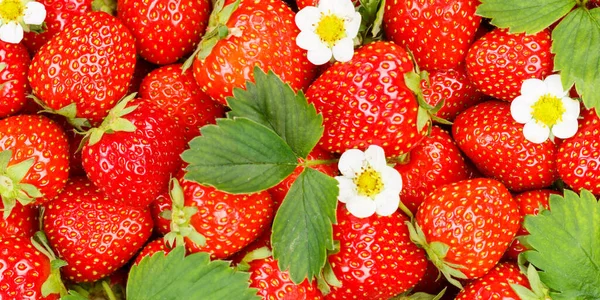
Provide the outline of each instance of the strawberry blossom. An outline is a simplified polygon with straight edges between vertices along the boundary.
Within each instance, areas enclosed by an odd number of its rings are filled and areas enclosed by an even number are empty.
[[[307,57],[310,62],[316,65],[321,65],[326,63],[331,60],[332,56],[336,60],[342,62],[346,62],[350,60],[354,53],[354,39],[357,35],[361,22],[361,15],[356,11],[353,3],[349,0],[323,0],[319,2],[318,7],[308,6],[299,11],[296,15],[295,20],[296,24],[301,31],[296,40],[297,45],[301,48],[307,50]]]
[[[556,74],[548,76],[545,80],[535,79],[529,79],[524,81],[521,87],[521,95],[515,98],[511,104],[511,114],[515,121],[525,125],[523,129],[523,133],[526,139],[534,143],[543,143],[549,138],[557,137],[563,139],[571,137],[577,132],[578,126],[577,120],[580,112],[580,105],[578,101],[570,98],[567,91],[563,90],[560,75]]]
[[[17,44],[23,39],[24,31],[28,32],[40,28],[46,17],[46,11],[44,5],[36,1],[24,0],[0,0],[0,40],[4,41],[4,42]]]
[[[338,167],[342,175],[335,177],[339,184],[339,201],[346,203],[346,207],[350,213],[359,218],[366,218],[376,213],[382,216],[390,215],[396,211],[400,202],[399,194],[402,188],[402,179],[398,171],[387,165],[384,150],[380,147],[372,144],[365,152],[355,149],[350,149],[343,153],[338,163]]]

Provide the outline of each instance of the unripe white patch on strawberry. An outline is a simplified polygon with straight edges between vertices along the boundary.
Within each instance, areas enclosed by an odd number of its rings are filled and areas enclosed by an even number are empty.
[[[46,18],[46,10],[43,4],[36,1],[24,0],[0,0],[0,40],[9,43],[17,44],[21,42],[25,31],[27,32],[35,30],[31,25],[34,27],[40,27]]]
[[[299,47],[308,51],[307,56],[308,60],[315,65],[322,65],[331,60],[332,56],[336,60],[342,62],[347,62],[353,57],[354,51],[354,43],[353,39],[357,36],[361,21],[361,15],[356,11],[353,3],[349,0],[330,0],[328,1],[320,1],[318,7],[310,6],[305,7],[296,14],[295,23],[301,31],[296,40],[296,42]]]
[[[563,139],[574,136],[578,128],[578,124],[577,120],[580,112],[580,106],[579,101],[572,99],[568,96],[568,91],[564,91],[561,81],[560,75],[555,74],[547,77],[543,80],[537,79],[528,79],[524,81],[521,87],[521,95],[515,98],[511,105],[511,114],[515,121],[525,125],[523,129],[523,133],[526,139],[534,143],[543,143],[549,138],[557,137]]]
[[[359,218],[366,218],[376,213],[382,216],[387,216],[393,214],[398,208],[400,201],[399,194],[402,188],[402,179],[398,171],[387,165],[384,150],[380,147],[376,145],[371,145],[365,152],[357,149],[351,149],[343,153],[339,160],[338,167],[342,175],[335,177],[339,184],[339,194],[338,198],[340,202],[346,203],[346,207],[350,213]]]

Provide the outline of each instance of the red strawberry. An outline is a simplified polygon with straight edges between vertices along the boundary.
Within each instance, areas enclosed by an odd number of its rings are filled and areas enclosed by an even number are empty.
[[[177,124],[167,116],[166,112],[147,100],[138,99],[130,103],[128,98],[116,106],[99,128],[92,129],[89,142],[82,148],[82,163],[88,177],[97,186],[110,198],[128,205],[139,207],[145,207],[163,192],[167,190],[170,176],[176,172],[181,164],[181,160],[179,156],[185,148],[185,142],[183,133]],[[118,131],[123,129],[127,131]],[[125,124],[129,124],[121,128]]]
[[[546,189],[542,190],[537,190],[527,191],[514,196],[514,200],[520,205],[521,224],[522,223],[526,215],[537,215],[542,207],[549,210],[549,198],[551,194],[560,194],[556,191]],[[519,239],[514,239],[509,248],[505,254],[505,257],[512,260],[517,261],[518,255],[527,249],[520,243]],[[517,237],[520,236],[527,235],[528,231],[521,226],[517,233]]]
[[[27,78],[27,74],[30,63],[30,58],[26,48],[23,44],[14,44],[5,42],[0,40],[0,118],[15,114],[23,108],[27,101],[26,95],[30,92],[30,87]]]
[[[582,112],[581,116],[584,119],[579,122],[579,128],[577,133],[572,137],[563,141],[559,148],[557,160],[557,170],[562,180],[570,187],[576,191],[586,189],[596,195],[600,195],[600,120],[594,108]]]
[[[520,271],[519,266],[515,263],[506,262],[498,264],[484,276],[469,283],[464,290],[461,290],[455,299],[458,300],[485,300],[494,299],[513,300],[521,299],[514,291],[511,286],[511,284],[517,284],[529,288],[530,286],[527,277]]]
[[[138,0],[118,0],[117,5],[118,18],[130,29],[136,40],[136,47],[141,57],[152,63],[162,65],[174,63],[184,56],[191,53],[199,41],[206,28],[211,8],[211,1],[205,0],[172,1],[168,0],[149,1]]]
[[[415,221],[417,230],[412,232],[412,238],[416,243],[425,248],[429,257],[451,283],[460,285],[455,278],[472,279],[481,277],[496,265],[514,237],[520,225],[519,207],[507,189],[499,182],[492,179],[478,178],[463,181],[442,186],[427,196],[419,208]],[[459,275],[456,271],[463,272]]]
[[[62,269],[63,275],[74,282],[91,282],[107,276],[128,262],[144,244],[151,234],[153,224],[151,216],[148,210],[124,205],[114,201],[102,193],[85,178],[72,178],[64,191],[52,201],[44,205],[45,211],[43,219],[43,228],[47,235],[51,246],[68,265]]]
[[[350,214],[344,206],[340,205],[337,210],[337,224],[333,226],[334,238],[340,242],[339,252],[329,256],[329,261],[336,276],[342,283],[341,287],[332,287],[331,293],[325,296],[329,299],[388,299],[409,289],[418,283],[425,273],[427,263],[424,251],[411,242],[409,236],[409,231],[405,223],[409,219],[401,213],[397,213],[384,217],[375,214],[367,218],[358,218]]]
[[[457,145],[452,138],[450,134],[437,126],[433,126],[430,136],[426,137],[423,141],[414,148],[404,160],[393,167],[401,174],[403,185],[402,190],[400,194],[400,198],[403,204],[407,206],[411,212],[416,213],[417,209],[429,193],[441,186],[445,184],[461,181],[469,178],[469,171],[465,159]]]
[[[300,31],[295,24],[293,11],[281,0],[266,0],[262,1],[242,0],[225,24],[218,24],[220,11],[218,3],[227,5],[232,4],[234,0],[218,1],[211,16],[215,23],[214,27],[208,28],[207,32],[200,45],[202,47],[201,56],[196,56],[193,63],[194,76],[198,84],[204,92],[217,101],[226,104],[226,97],[231,96],[234,88],[241,88],[245,86],[246,81],[253,81],[253,68],[257,66],[266,71],[271,70],[295,90],[299,90],[307,88],[315,75],[316,69],[306,58],[306,53],[297,46],[295,40]],[[218,35],[214,36],[218,31],[217,25],[223,25],[230,29],[230,35],[218,41]],[[216,43],[213,49],[207,46],[212,42]]]
[[[151,256],[158,252],[162,251],[165,255],[169,253],[171,249],[170,248],[166,246],[164,239],[162,237],[153,240],[145,245],[138,254],[135,259],[134,262],[135,265],[139,264],[143,258],[147,256]]]
[[[5,217],[7,217],[16,199],[24,205],[35,200],[39,204],[50,200],[62,190],[66,183],[69,172],[69,147],[67,138],[61,126],[48,118],[41,115],[17,115],[0,120],[0,156],[6,155],[7,160],[0,159],[0,193],[3,200],[5,211]],[[7,165],[9,169],[4,169]]]
[[[118,19],[104,12],[89,12],[79,16],[74,17],[69,25],[44,45],[33,58],[28,77],[34,94],[38,97],[50,108],[57,111],[73,103],[76,105],[76,117],[81,118],[86,118],[94,122],[101,121],[118,100],[124,96],[128,88],[135,67],[135,45],[132,35]]]
[[[454,120],[459,113],[472,106],[484,100],[483,96],[470,81],[463,65],[457,67],[452,69],[440,70],[434,70],[429,73],[429,87],[426,81],[422,81],[421,86],[425,100],[430,106],[436,106],[439,102],[444,101],[443,105],[436,115],[441,118],[450,121]]]
[[[0,218],[0,239],[14,237],[31,238],[39,228],[38,214],[39,214],[38,208],[32,205],[23,205],[17,202],[15,207],[12,210],[8,218]],[[0,202],[0,209],[3,209],[3,206]]]
[[[215,123],[216,118],[224,117],[225,110],[223,105],[213,100],[207,95],[201,91],[196,82],[191,71],[187,70],[182,72],[181,63],[162,67],[151,72],[143,79],[139,90],[140,96],[153,102],[163,109],[183,128],[188,141],[201,134],[199,128],[207,124],[211,124]]]
[[[417,64],[422,68],[428,70],[456,68],[463,60],[481,22],[481,18],[474,13],[480,1],[474,0],[418,0],[402,1],[394,0],[385,2],[385,8],[383,22],[386,35],[390,40],[410,50],[414,54]]]
[[[557,145],[549,140],[539,145],[526,140],[523,134],[523,125],[518,123],[512,118],[510,110],[510,103],[502,101],[487,101],[474,106],[461,113],[455,120],[453,127],[453,136],[460,148],[472,161],[475,165],[484,175],[498,180],[511,190],[517,192],[548,187],[557,179],[556,166]]]
[[[165,211],[172,209],[172,201],[168,191],[166,191],[158,196],[154,201],[150,203],[149,207],[154,223],[154,231],[163,236],[170,232],[170,228],[171,220],[166,219],[160,215]]]
[[[373,144],[381,146],[388,156],[397,156],[408,152],[418,144],[426,134],[426,128],[419,130],[417,126],[417,117],[419,106],[414,94],[406,85],[404,74],[413,71],[413,65],[407,52],[397,45],[387,42],[374,42],[356,50],[352,60],[346,63],[337,62],[312,83],[306,94],[307,99],[314,104],[318,112],[323,115],[325,131],[319,143],[322,148],[331,152],[341,153],[351,148],[360,148],[364,149]]]
[[[542,79],[553,72],[553,56],[551,52],[551,32],[547,29],[534,35],[518,34],[510,34],[507,29],[497,28],[487,33],[472,45],[468,51],[466,61],[467,72],[472,83],[484,94],[506,101],[511,101],[519,95],[522,83],[527,79],[534,78]]]

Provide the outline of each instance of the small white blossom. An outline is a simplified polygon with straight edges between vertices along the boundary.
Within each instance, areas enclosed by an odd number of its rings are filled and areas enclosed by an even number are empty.
[[[307,57],[310,62],[316,65],[321,65],[331,60],[332,56],[338,61],[342,62],[346,62],[350,60],[354,53],[354,44],[353,40],[357,35],[361,21],[361,15],[357,12],[351,0],[320,0],[318,7],[308,6],[299,11],[296,15],[295,20],[296,24],[301,31],[297,37],[296,42],[299,47],[308,51]]]
[[[570,98],[567,91],[563,91],[560,75],[556,74],[548,76],[545,80],[533,79],[529,79],[524,81],[521,88],[521,95],[515,98],[511,104],[511,114],[515,121],[525,125],[523,129],[523,133],[526,139],[534,143],[543,143],[549,138],[557,137],[563,139],[571,137],[577,132],[578,126],[578,119],[580,111],[580,105],[578,101]]]
[[[338,198],[340,202],[346,203],[346,207],[350,213],[359,218],[366,218],[376,213],[382,216],[387,216],[393,214],[398,208],[400,201],[399,195],[402,188],[402,179],[398,171],[387,165],[384,151],[380,146],[372,145],[364,152],[354,148],[343,153],[339,161],[338,167],[342,175],[335,178],[339,183],[339,194]]]
[[[0,40],[9,43],[20,43],[23,38],[24,31],[29,31],[30,24],[37,26],[42,25],[46,17],[46,11],[44,5],[38,2],[29,0],[0,0]]]

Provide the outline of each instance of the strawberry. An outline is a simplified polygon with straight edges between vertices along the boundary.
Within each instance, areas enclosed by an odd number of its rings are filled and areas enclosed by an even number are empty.
[[[514,200],[520,205],[521,224],[522,223],[526,215],[537,215],[541,208],[549,209],[549,198],[551,194],[560,194],[556,191],[547,189],[537,190],[527,191],[514,196]],[[515,238],[505,254],[505,257],[512,260],[517,261],[518,255],[527,249],[520,243],[519,239]],[[517,237],[526,235],[529,233],[522,225],[517,233]]]
[[[27,74],[30,63],[30,58],[26,48],[23,44],[14,44],[5,42],[0,39],[0,118],[15,114],[23,108],[27,101],[26,95],[30,92],[30,87],[27,78]]]
[[[457,115],[466,109],[484,100],[483,96],[470,81],[462,64],[452,69],[436,70],[429,72],[429,85],[424,79],[421,83],[421,86],[425,100],[430,106],[435,106],[442,101],[445,103],[435,115],[441,118],[450,121],[454,120]]]
[[[137,255],[133,263],[136,265],[140,263],[143,258],[147,256],[151,256],[158,252],[162,252],[166,255],[170,252],[170,248],[166,246],[164,239],[162,237],[153,240],[147,243],[141,250]]]
[[[470,46],[465,60],[467,72],[471,81],[480,91],[486,95],[510,102],[520,94],[521,85],[526,79],[535,78],[542,79],[551,74],[553,70],[553,56],[551,52],[551,34],[548,28],[534,35],[518,34],[510,34],[507,29],[497,28],[487,33]]]
[[[201,91],[196,82],[191,71],[187,70],[182,72],[181,68],[182,64],[175,64],[156,69],[148,74],[142,81],[139,92],[142,98],[150,100],[166,111],[184,130],[187,141],[201,134],[199,128],[207,124],[214,124],[217,118],[225,116],[225,110],[223,105],[213,100],[207,95]]]
[[[179,127],[172,119],[168,117],[166,112],[147,100],[137,99],[130,103],[132,95],[117,105],[110,113],[101,126],[90,131],[90,138],[87,144],[82,147],[82,163],[85,171],[90,180],[112,199],[136,207],[145,207],[163,192],[167,190],[170,176],[177,171],[181,163],[180,155],[186,146],[183,133]]]
[[[73,17],[72,21],[41,48],[33,58],[29,71],[28,77],[34,94],[52,110],[58,111],[64,108],[69,112],[62,112],[72,117],[85,118],[93,122],[100,122],[119,99],[125,95],[134,70],[135,62],[135,45],[132,35],[118,19],[104,12],[89,12],[79,16]],[[76,114],[73,110],[73,103],[76,107]]]
[[[23,205],[18,202],[12,210],[8,218],[0,218],[0,239],[5,238],[16,237],[31,238],[39,228],[38,214],[39,214],[38,208],[32,205]],[[0,202],[0,209],[3,209],[3,206]]]
[[[521,299],[510,286],[513,284],[518,284],[527,288],[530,287],[527,277],[520,271],[519,266],[515,263],[508,262],[498,264],[484,276],[471,282],[456,296],[455,300],[483,300],[494,299],[513,300]]]
[[[163,236],[170,232],[170,228],[171,220],[166,219],[160,215],[165,211],[170,211],[172,208],[172,201],[168,191],[166,191],[158,196],[155,200],[150,203],[149,208],[154,222],[154,228],[155,232]]]
[[[384,29],[387,37],[392,41],[411,50],[418,65],[423,69],[430,70],[455,68],[465,57],[470,45],[481,22],[481,17],[474,14],[480,1],[474,0],[417,0],[403,1],[393,0],[386,2],[383,20]]]
[[[99,190],[86,178],[81,177],[71,179],[62,193],[52,201],[44,205],[43,228],[47,235],[51,246],[68,265],[62,269],[63,275],[74,282],[92,282],[109,275],[129,261],[144,244],[151,234],[153,224],[151,216],[148,210],[129,206],[114,201]]]
[[[523,125],[518,123],[512,118],[510,110],[510,102],[492,100],[481,103],[466,110],[456,118],[452,128],[453,136],[459,147],[484,175],[500,181],[511,190],[517,192],[548,187],[557,179],[556,165],[557,145],[549,140],[539,145],[526,140],[523,134]]]
[[[577,133],[572,137],[563,141],[558,150],[557,165],[557,170],[561,178],[569,187],[578,192],[582,189],[586,189],[596,195],[600,195],[600,120],[594,108],[582,111],[582,119],[579,123],[579,127]]]
[[[444,184],[461,181],[469,178],[469,171],[463,155],[449,133],[437,126],[433,126],[431,134],[427,137],[410,152],[410,154],[393,167],[401,174],[403,186],[400,196],[401,201],[412,213],[416,213],[418,207],[428,194]]]
[[[211,8],[211,1],[207,0],[170,1],[166,0],[153,1],[135,0],[117,0],[117,16],[131,31],[136,41],[136,47],[140,56],[151,63],[162,65],[174,63],[184,56],[191,53],[199,41],[206,28]]]
[[[253,81],[253,68],[257,66],[266,71],[271,70],[295,90],[303,90],[307,88],[315,75],[316,69],[306,58],[306,52],[297,46],[295,40],[300,31],[295,24],[293,11],[281,0],[266,0],[262,1],[246,0],[239,1],[239,6],[229,15],[225,16],[224,10],[234,4],[235,0],[217,0],[211,18],[213,26],[207,29],[207,34],[203,37],[193,61],[193,71],[195,79],[203,91],[216,101],[226,105],[226,97],[232,96],[233,88],[244,88],[246,81]],[[225,27],[229,29],[229,34],[220,40],[221,32]]]
[[[373,144],[381,146],[388,156],[397,156],[408,152],[422,140],[428,131],[424,128],[419,130],[417,117],[419,106],[414,94],[406,85],[404,75],[409,72],[413,72],[413,65],[407,52],[397,45],[387,42],[375,42],[357,49],[351,61],[344,63],[337,62],[314,81],[307,91],[306,96],[309,102],[315,105],[317,111],[323,115],[324,134],[319,143],[320,147],[330,152],[341,153],[351,148],[360,148],[364,149]]]
[[[0,183],[0,192],[4,206],[4,217],[6,218],[17,200],[24,205],[33,202],[39,204],[49,201],[62,190],[66,183],[69,172],[69,147],[67,138],[61,126],[48,118],[41,115],[16,115],[0,120]]]
[[[444,185],[428,195],[419,208],[415,220],[416,227],[412,229],[411,236],[415,242],[426,250],[429,258],[452,284],[460,286],[459,282],[454,278],[471,279],[481,277],[496,265],[514,237],[520,225],[519,207],[503,184],[493,179],[477,178]]]
[[[375,214],[367,218],[358,218],[349,213],[344,205],[339,205],[337,211],[337,223],[333,227],[334,238],[340,242],[340,251],[328,257],[334,273],[342,284],[341,287],[332,287],[330,294],[326,295],[326,299],[388,299],[409,289],[418,283],[425,273],[427,262],[424,251],[411,242],[409,236],[409,231],[405,223],[409,220],[405,215],[398,213],[383,217]]]

